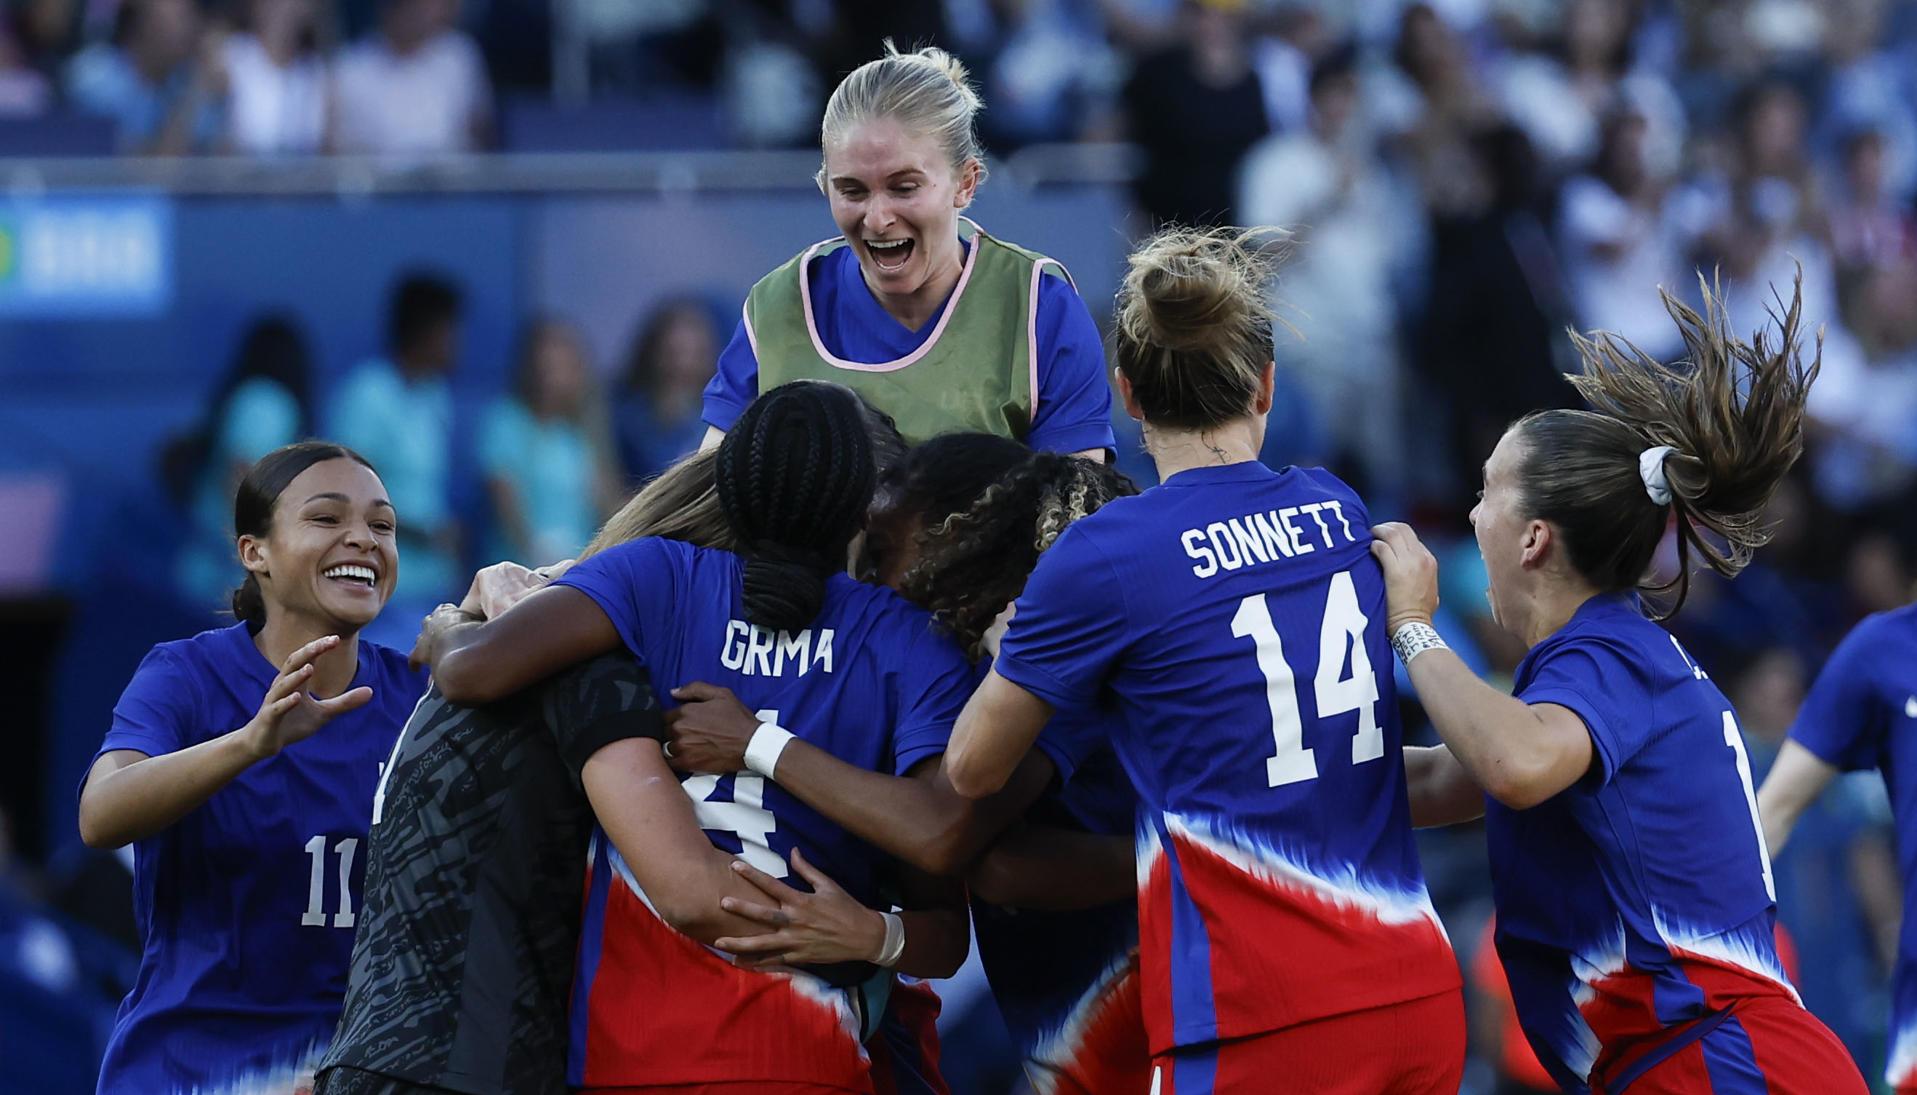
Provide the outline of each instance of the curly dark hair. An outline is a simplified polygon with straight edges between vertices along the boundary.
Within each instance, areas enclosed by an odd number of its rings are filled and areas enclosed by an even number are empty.
[[[1124,474],[1100,462],[1052,452],[1033,453],[981,489],[964,508],[940,512],[917,510],[923,523],[917,537],[921,555],[901,579],[901,593],[930,611],[951,630],[969,657],[979,657],[983,636],[1006,605],[1020,594],[1039,557],[1070,524],[1117,498],[1137,494],[1139,488]]]

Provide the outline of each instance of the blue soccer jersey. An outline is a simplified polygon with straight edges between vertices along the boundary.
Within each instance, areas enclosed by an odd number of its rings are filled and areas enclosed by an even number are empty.
[[[973,672],[952,640],[928,616],[889,590],[833,575],[819,617],[799,633],[770,632],[746,621],[742,600],[742,558],[659,538],[620,545],[580,563],[556,584],[580,590],[598,604],[662,690],[699,679],[729,688],[749,707],[849,764],[900,775],[945,750],[954,721],[972,689]],[[710,1082],[797,1081],[858,1088],[863,1065],[847,996],[806,975],[782,977],[739,968],[663,924],[617,850],[601,837],[593,843],[575,993],[571,1081],[591,1086]],[[800,887],[788,863],[794,847],[864,904],[878,906],[884,857],[760,775],[681,777],[712,844]]]
[[[1081,1059],[1101,1049],[1101,1026],[1114,1021],[1105,1014],[1116,1010],[1111,995],[1129,968],[1138,937],[1136,902],[1069,911],[1001,908],[973,898],[972,911],[980,960],[1002,1017],[1036,1084],[1053,1074],[1082,1072]],[[1061,783],[1028,809],[1025,820],[1036,824],[1130,839],[1136,827],[1137,795],[1111,747],[1113,716],[1095,711],[1061,709],[1047,725],[1037,743],[1057,767]],[[1143,1028],[1129,1032],[1143,1057]]]
[[[1905,883],[1905,914],[1900,935],[1894,979],[1887,1080],[1897,1091],[1917,1086],[1917,605],[1872,616],[1860,623],[1833,652],[1803,703],[1789,736],[1828,763],[1848,772],[1876,768],[1885,778],[1896,822],[1898,867]]]
[[[1140,952],[1143,1008],[1151,1052],[1272,1030],[1319,1018],[1457,990],[1459,971],[1426,892],[1409,821],[1381,572],[1369,553],[1369,518],[1357,495],[1327,471],[1242,464],[1187,470],[1137,497],[1116,500],[1070,527],[1037,564],[1002,647],[997,672],[1061,709],[1088,707],[1112,695],[1121,720],[1115,747],[1139,794]]]
[[[348,977],[375,786],[398,733],[426,688],[424,674],[408,670],[405,654],[361,640],[354,686],[371,686],[372,702],[333,720],[316,734],[249,768],[181,820],[135,845],[134,898],[144,946],[137,979],[117,1015],[99,1078],[99,1092],[210,1095],[295,1092],[326,1049],[338,1020]],[[131,749],[153,756],[169,754],[238,729],[252,719],[278,671],[256,648],[244,624],[157,646],[147,655],[117,704],[100,752]]]
[[[1514,692],[1527,703],[1559,704],[1580,716],[1594,743],[1591,774],[1543,804],[1521,812],[1488,802],[1486,828],[1497,915],[1497,942],[1520,1022],[1543,1064],[1566,1090],[1582,1090],[1591,1077],[1687,1023],[1713,1014],[1739,998],[1761,995],[1793,996],[1775,950],[1773,885],[1757,815],[1747,755],[1729,702],[1669,633],[1643,616],[1634,593],[1593,596],[1563,627],[1533,648],[1518,668]],[[1685,1029],[1700,1036],[1706,1023]]]

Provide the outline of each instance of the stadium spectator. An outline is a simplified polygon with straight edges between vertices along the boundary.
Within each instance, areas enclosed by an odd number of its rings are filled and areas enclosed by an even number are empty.
[[[1140,146],[1145,158],[1134,186],[1139,204],[1155,225],[1206,225],[1242,222],[1235,205],[1234,183],[1243,154],[1270,131],[1263,89],[1252,64],[1251,37],[1241,0],[1180,0],[1179,31],[1172,44],[1139,58],[1121,93],[1127,138]]]
[[[140,972],[116,1019],[98,1082],[100,1091],[296,1090],[309,1080],[340,1016],[379,766],[427,684],[399,652],[361,639],[392,593],[398,558],[395,511],[377,474],[356,455],[335,445],[309,442],[274,450],[251,468],[234,497],[236,544],[248,576],[232,598],[236,624],[154,647],[126,687],[80,789],[79,834],[93,848],[134,844],[136,905],[144,941]]]
[[[1854,277],[1869,270],[1917,261],[1917,224],[1907,203],[1899,201],[1890,190],[1886,173],[1886,141],[1882,130],[1862,126],[1844,136],[1841,146],[1842,176],[1831,210],[1833,245],[1841,273]]]
[[[563,321],[548,318],[531,322],[521,336],[511,392],[488,409],[480,433],[479,458],[492,503],[494,524],[490,556],[540,567],[574,557],[585,546],[617,499],[616,473],[612,465],[604,404],[576,330]]]
[[[623,375],[619,379],[620,394],[615,406],[615,428],[623,471],[628,481],[649,479],[686,454],[698,448],[707,428],[701,417],[703,389],[715,374],[719,334],[711,310],[698,300],[689,298],[661,303],[646,318],[633,340]]]
[[[225,144],[231,151],[252,155],[309,155],[321,152],[327,128],[328,76],[320,50],[321,15],[316,0],[252,0],[246,7],[245,29],[228,36],[222,49],[227,88]]]
[[[233,498],[248,469],[268,453],[312,434],[314,422],[310,393],[312,366],[310,351],[303,332],[290,316],[274,313],[256,319],[243,335],[227,373],[214,391],[205,420],[188,433],[170,444],[161,461],[171,492],[187,506],[188,533],[177,564],[180,587],[190,600],[210,611],[231,591],[239,564],[233,549]]]
[[[1569,405],[1575,397],[1560,375],[1572,364],[1563,331],[1570,323],[1570,300],[1549,220],[1552,192],[1528,138],[1519,127],[1506,121],[1471,135],[1472,169],[1482,181],[1470,203],[1431,211],[1431,248],[1421,320],[1412,330],[1410,360],[1420,377],[1416,389],[1421,406],[1434,397],[1447,419],[1441,428],[1428,411],[1412,419],[1425,425],[1412,436],[1440,434],[1447,469],[1437,485],[1444,496],[1462,499],[1473,490],[1480,476],[1478,454],[1489,451],[1510,421],[1536,408]],[[1483,603],[1474,593],[1469,602],[1446,600],[1450,607],[1467,610]]]
[[[1678,346],[1676,336],[1657,303],[1660,288],[1688,291],[1685,259],[1688,243],[1667,201],[1669,182],[1655,174],[1646,149],[1649,127],[1642,114],[1626,109],[1606,118],[1591,174],[1575,177],[1563,186],[1560,226],[1565,277],[1580,328],[1612,331],[1660,359],[1669,358]]]
[[[111,41],[93,44],[75,56],[65,70],[66,97],[80,111],[105,117],[116,123],[118,141],[125,150],[142,154],[175,155],[212,149],[221,131],[220,109],[224,78],[219,65],[221,34],[207,30],[195,0],[127,0],[118,7]]]
[[[52,86],[45,76],[32,66],[12,28],[0,21],[0,117],[24,117],[44,113],[52,103]]]
[[[400,604],[395,614],[405,631],[437,601],[457,592],[464,533],[454,508],[451,481],[453,406],[448,377],[460,357],[462,294],[453,283],[434,273],[416,272],[402,278],[389,296],[385,355],[364,361],[341,381],[327,417],[329,436],[364,454],[378,465],[395,506],[407,517],[398,534],[407,560],[394,593]],[[396,631],[392,636],[397,643],[407,637]]]
[[[335,64],[332,148],[339,153],[372,155],[405,161],[483,149],[492,143],[492,102],[488,76],[476,45],[456,24],[460,0],[384,0],[377,31],[346,50]]]
[[[1414,194],[1406,194],[1375,156],[1360,118],[1356,49],[1346,45],[1327,54],[1312,69],[1309,82],[1311,108],[1307,130],[1267,138],[1247,153],[1238,182],[1236,210],[1249,223],[1290,228],[1294,253],[1274,291],[1276,307],[1301,336],[1279,348],[1280,361],[1305,389],[1319,423],[1329,434],[1336,467],[1361,469],[1371,490],[1388,499],[1401,494],[1407,474],[1398,306],[1394,285],[1420,247],[1423,224]]]

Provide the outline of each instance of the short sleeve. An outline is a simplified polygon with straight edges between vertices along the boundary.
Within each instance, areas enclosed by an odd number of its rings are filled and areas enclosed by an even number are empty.
[[[894,774],[903,776],[922,760],[946,752],[955,722],[975,687],[976,673],[950,638],[927,621],[910,640],[901,669],[899,716],[893,734]]]
[[[1651,701],[1643,667],[1623,651],[1600,639],[1571,640],[1547,652],[1534,667],[1530,680],[1517,697],[1528,704],[1553,703],[1571,710],[1581,718],[1592,738],[1601,765],[1601,783],[1608,783],[1645,743],[1645,735],[1651,728]]]
[[[1093,707],[1110,671],[1125,647],[1125,617],[1113,591],[1122,588],[1108,559],[1087,536],[1082,526],[1073,526],[1041,558],[1019,599],[994,669],[1000,675],[1058,708]]]
[[[1788,736],[1826,762],[1848,772],[1876,767],[1882,752],[1888,719],[1870,684],[1869,655],[1873,648],[1872,621],[1855,628],[1838,646],[1826,662],[1800,708]]]
[[[218,450],[228,458],[250,464],[276,449],[298,440],[300,429],[300,410],[297,401],[284,387],[270,381],[258,379],[242,384],[235,390],[225,406],[217,444]]]
[[[553,737],[571,773],[577,777],[593,754],[609,744],[637,737],[666,741],[666,732],[649,672],[629,653],[616,650],[581,663],[554,676],[540,688],[539,717],[542,725]]]
[[[739,416],[758,394],[759,367],[744,315],[726,346],[719,355],[715,374],[704,389],[702,418],[709,425],[722,431],[729,430]]]
[[[1112,398],[1102,340],[1084,301],[1064,278],[1047,275],[1041,278],[1037,322],[1037,340],[1039,353],[1037,405],[1027,442],[1032,449],[1071,453],[1099,449],[1117,449],[1111,423]]]
[[[112,722],[98,753],[116,750],[135,750],[152,757],[173,753],[193,743],[198,704],[192,676],[176,653],[164,645],[154,648],[143,660],[113,709]]]
[[[649,619],[673,620],[678,616],[675,603],[680,589],[690,576],[684,545],[657,538],[648,538],[621,544],[579,562],[552,584],[577,590],[592,599],[608,617],[632,654],[643,661],[647,650],[645,622]]]
[[[1054,764],[1060,783],[1068,783],[1086,760],[1110,742],[1110,716],[1093,708],[1074,707],[1058,709],[1043,728],[1035,745]]]
[[[480,467],[489,477],[509,476],[527,466],[529,444],[528,425],[523,414],[510,402],[500,401],[489,408],[480,433],[478,455]]]

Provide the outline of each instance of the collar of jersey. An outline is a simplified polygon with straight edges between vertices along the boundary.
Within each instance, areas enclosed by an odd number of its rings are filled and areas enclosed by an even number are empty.
[[[1162,486],[1171,487],[1216,483],[1244,482],[1253,480],[1275,478],[1281,474],[1256,459],[1220,466],[1202,466],[1183,470],[1163,481]]]

